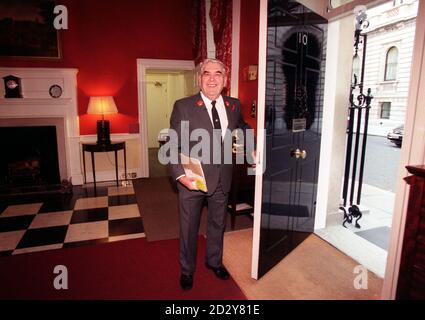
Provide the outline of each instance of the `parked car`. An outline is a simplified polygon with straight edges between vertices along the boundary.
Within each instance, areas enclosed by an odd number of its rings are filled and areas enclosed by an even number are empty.
[[[402,143],[403,136],[404,132],[404,124],[393,129],[391,133],[390,131],[387,135],[387,139],[388,139],[393,143],[399,147],[401,147]]]

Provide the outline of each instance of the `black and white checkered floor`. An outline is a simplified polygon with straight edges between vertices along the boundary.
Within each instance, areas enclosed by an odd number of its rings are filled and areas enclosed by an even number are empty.
[[[72,194],[53,194],[12,197],[0,200],[0,256],[55,249],[137,238],[145,236],[143,224],[132,185],[116,187],[109,185],[97,187],[97,196],[94,197],[93,188],[74,186]]]

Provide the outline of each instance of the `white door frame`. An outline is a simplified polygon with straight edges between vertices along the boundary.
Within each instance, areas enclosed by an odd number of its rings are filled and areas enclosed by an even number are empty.
[[[195,65],[193,61],[189,60],[175,60],[153,59],[137,59],[138,96],[139,126],[139,130],[141,145],[141,177],[149,177],[148,141],[147,104],[146,72],[148,69],[161,70],[186,71],[195,70]]]
[[[259,248],[260,244],[261,218],[263,177],[262,173],[265,171],[264,167],[263,156],[261,153],[264,148],[265,141],[264,143],[265,136],[264,131],[266,87],[267,50],[267,22],[268,24],[267,0],[260,0],[260,7],[259,34],[259,51],[258,74],[257,123],[257,146],[256,169],[254,211],[253,234],[252,252],[251,271],[251,277],[254,279],[258,279]]]
[[[405,167],[407,165],[419,165],[425,163],[425,150],[424,146],[425,132],[425,110],[422,105],[425,98],[425,55],[425,2],[419,1],[418,15],[416,21],[416,30],[413,53],[406,115],[405,128],[401,153],[400,163],[397,181],[396,194],[387,262],[381,298],[384,299],[395,299],[397,287],[406,220],[409,191],[409,187],[403,178],[409,175]]]

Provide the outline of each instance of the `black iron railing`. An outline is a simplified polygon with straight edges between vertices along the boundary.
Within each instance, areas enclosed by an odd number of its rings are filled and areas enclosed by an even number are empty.
[[[361,228],[358,222],[362,217],[362,213],[359,208],[361,198],[363,179],[365,159],[369,118],[369,114],[373,97],[370,88],[367,89],[367,94],[364,94],[364,81],[366,57],[367,39],[367,34],[361,32],[368,27],[367,15],[364,11],[360,11],[356,18],[356,25],[354,49],[355,53],[354,56],[358,58],[359,46],[362,43],[362,61],[360,71],[360,79],[358,79],[358,75],[354,74],[350,90],[349,103],[349,118],[347,132],[346,157],[343,187],[343,206],[340,207],[344,214],[343,227],[347,222],[350,223],[355,219],[355,228]],[[356,188],[357,169],[359,169],[359,173],[357,189]],[[363,135],[362,143],[360,143],[362,133]],[[363,134],[361,131],[363,122]],[[356,190],[358,196],[355,198]],[[363,109],[365,111],[363,117]],[[353,145],[353,138],[354,140],[354,148]]]

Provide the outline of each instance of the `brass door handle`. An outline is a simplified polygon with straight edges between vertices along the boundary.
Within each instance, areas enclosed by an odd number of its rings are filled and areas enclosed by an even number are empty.
[[[298,159],[300,158],[305,159],[307,155],[307,152],[304,150],[301,151],[301,150],[297,148],[298,149],[292,150],[291,151],[291,157],[294,157]]]

